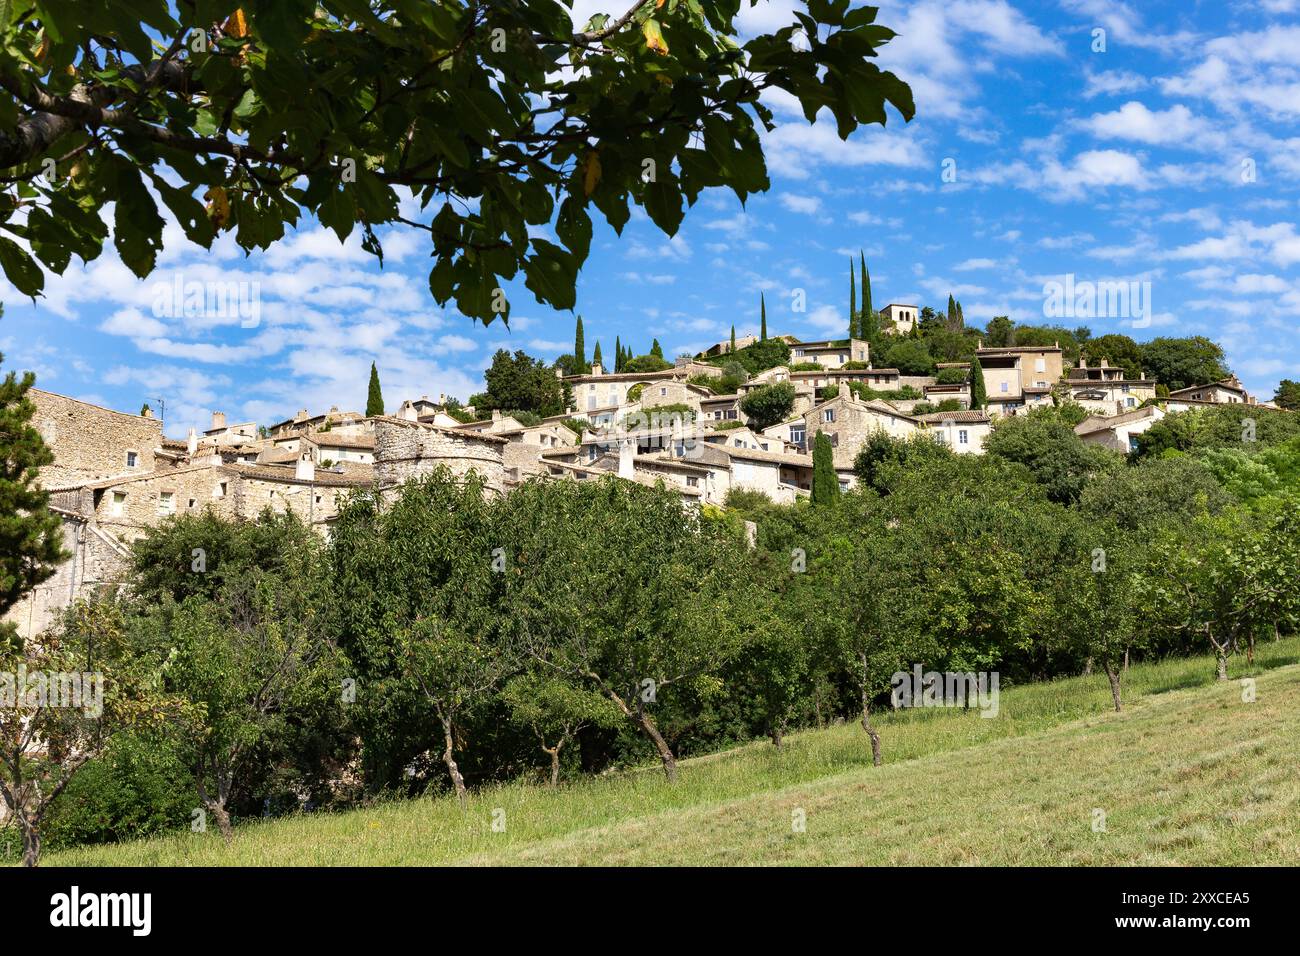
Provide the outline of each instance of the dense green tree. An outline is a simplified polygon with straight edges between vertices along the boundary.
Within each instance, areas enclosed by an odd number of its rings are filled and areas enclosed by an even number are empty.
[[[1273,400],[1279,407],[1292,411],[1300,411],[1300,382],[1288,379],[1282,379],[1276,389]]]
[[[610,478],[601,481],[528,483],[502,501],[496,520],[499,536],[509,544],[500,624],[508,641],[555,675],[602,695],[655,748],[669,782],[677,779],[676,757],[656,717],[676,696],[709,692],[718,673],[742,648],[745,635],[761,625],[747,596],[746,547],[724,525],[684,516],[676,494]]]
[[[367,401],[365,413],[367,417],[381,416],[386,412],[376,365],[372,360],[369,380]]]
[[[1015,325],[1013,321],[1007,316],[996,316],[987,323],[984,339],[985,346],[997,348],[1009,346]]]
[[[755,431],[760,431],[785,420],[791,414],[796,396],[793,384],[787,381],[783,381],[761,386],[747,393],[740,401],[740,410],[746,417],[748,426]]]
[[[502,695],[515,720],[527,726],[535,734],[541,749],[549,758],[549,783],[553,788],[559,784],[562,752],[587,727],[613,728],[622,717],[611,702],[597,692],[542,670],[534,669],[514,678],[504,687]]]
[[[834,466],[833,449],[830,437],[818,429],[813,444],[813,465],[814,469],[811,496],[812,505],[819,507],[830,507],[838,501],[840,494],[839,480]]]
[[[1098,366],[1104,358],[1112,366],[1124,368],[1126,377],[1136,378],[1144,371],[1141,346],[1129,336],[1112,333],[1091,338],[1082,346],[1081,355],[1092,366]]]
[[[954,454],[949,446],[937,440],[929,433],[917,433],[905,439],[897,439],[879,429],[870,434],[855,458],[853,471],[863,487],[869,487],[882,494],[887,494],[902,475],[929,467],[934,461],[949,457]]]
[[[1080,530],[1069,558],[1059,569],[1054,582],[1057,592],[1054,596],[1054,640],[1061,649],[1101,666],[1109,681],[1114,708],[1118,712],[1122,710],[1121,679],[1130,655],[1143,649],[1146,630],[1140,626],[1142,592],[1140,583],[1147,570],[1140,557],[1144,550],[1138,542],[1128,542],[1115,526],[1103,523],[1091,524]]]
[[[1052,410],[1036,410],[1027,415],[1002,418],[996,423],[985,443],[985,453],[1026,466],[1051,500],[1064,504],[1076,502],[1090,481],[1118,467],[1121,460],[1115,453],[1099,447],[1085,444]]]
[[[26,594],[53,575],[58,565],[67,555],[62,546],[60,520],[48,510],[48,495],[38,484],[38,469],[53,462],[53,456],[37,430],[30,425],[36,407],[26,395],[36,379],[30,371],[20,378],[11,370],[0,382],[0,615],[6,614]],[[0,625],[0,644],[6,640],[7,625]]]
[[[7,695],[0,707],[0,804],[5,808],[8,824],[20,831],[23,865],[31,867],[39,863],[47,818],[73,780],[118,737],[136,728],[155,729],[176,715],[176,702],[159,690],[157,676],[163,660],[138,653],[123,631],[120,613],[114,607],[77,605],[54,627],[24,647],[14,640],[0,640],[0,672],[8,681]],[[56,675],[66,675],[56,687],[46,686],[41,694],[37,675],[47,676],[52,686]],[[33,676],[32,686],[15,685],[14,677],[22,671]]]
[[[656,337],[652,342],[652,346],[649,354],[664,361],[665,357],[662,348]]]
[[[1228,377],[1230,373],[1224,362],[1224,352],[1220,346],[1204,336],[1181,337],[1158,337],[1139,345],[1141,363],[1149,375],[1172,390],[1220,381]]]
[[[487,389],[480,402],[474,402],[480,412],[486,409],[521,410],[535,413],[543,417],[560,414],[565,408],[563,384],[545,363],[518,349],[512,354],[501,348],[494,354],[491,367],[484,372]]]
[[[624,364],[624,372],[641,373],[663,371],[672,367],[672,363],[658,356],[647,354],[630,358]]]
[[[890,346],[884,357],[888,367],[898,369],[902,375],[929,375],[934,371],[935,361],[924,340],[903,339]]]
[[[593,365],[601,365],[603,369],[603,357],[599,340],[597,341],[594,348],[592,361]]]
[[[564,310],[574,306],[576,274],[589,254],[592,208],[620,231],[634,203],[671,236],[704,187],[729,186],[741,200],[770,186],[755,118],[770,130],[773,120],[759,97],[768,88],[784,89],[814,114],[825,108],[843,139],[861,124],[885,123],[887,102],[909,120],[915,111],[908,86],[876,65],[875,51],[894,34],[873,22],[876,10],[816,2],[802,22],[737,43],[739,5],[627,0],[623,13],[597,14],[575,30],[569,5],[559,3],[355,2],[348,0],[258,2],[236,12],[231,2],[99,4],[36,0],[0,6],[6,58],[0,76],[6,133],[0,140],[0,168],[16,170],[27,196],[0,205],[0,219],[28,241],[0,240],[0,267],[21,293],[40,294],[44,268],[62,275],[74,255],[91,261],[111,232],[102,213],[114,205],[113,240],[124,263],[140,278],[153,271],[165,232],[155,192],[191,241],[206,247],[227,230],[244,251],[271,246],[306,214],[344,239],[359,228],[363,249],[382,258],[380,227],[405,225],[428,234],[432,265],[428,284],[435,299],[485,323],[511,314],[502,283],[522,272],[529,290],[542,302]],[[410,219],[400,201],[412,192],[433,221]],[[813,39],[805,50],[791,46],[796,31]],[[57,164],[51,183],[41,179],[47,159]]]

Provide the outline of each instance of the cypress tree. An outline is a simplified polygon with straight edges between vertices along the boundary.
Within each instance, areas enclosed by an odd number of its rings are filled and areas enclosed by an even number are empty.
[[[815,437],[813,449],[813,465],[814,469],[811,498],[813,505],[819,507],[835,505],[840,493],[839,481],[834,468],[832,440],[823,432],[818,430]]]
[[[585,355],[585,346],[583,322],[581,315],[578,315],[576,321],[574,354],[576,361],[577,367],[580,372],[586,370],[587,366]]]
[[[970,377],[971,406],[972,410],[983,410],[986,404],[987,397],[982,367],[978,357],[972,357]]]
[[[767,328],[767,321],[766,317],[765,300],[763,293],[761,291],[760,296],[761,324],[760,331],[761,341],[766,341],[768,337]]]
[[[734,324],[731,326],[730,339],[730,352],[733,353],[736,351],[736,342],[735,329]]]
[[[600,343],[597,339],[594,350],[592,362],[593,366],[600,363],[603,367],[603,362]]]
[[[959,329],[964,327],[964,315],[961,304],[958,300],[956,303],[957,316],[957,326]]]
[[[849,335],[850,339],[859,337],[860,324],[858,321],[858,317],[856,295],[856,287],[853,267],[850,258],[850,300],[849,323]]]
[[[370,375],[366,408],[366,417],[382,416],[385,410],[377,368],[373,360]]]
[[[53,463],[54,458],[38,431],[29,424],[36,408],[25,395],[36,379],[29,371],[20,379],[10,371],[0,383],[0,509],[4,516],[0,524],[0,616],[9,611],[23,596],[54,575],[58,564],[68,556],[61,546],[62,536],[60,520],[47,508],[49,497],[36,480],[38,468]],[[16,637],[10,625],[0,624],[0,640]]]
[[[954,297],[950,294],[948,300],[946,316],[946,327],[951,330],[955,328],[956,317],[957,315],[956,305]]]
[[[652,340],[652,345],[650,354],[662,360],[665,358],[657,338]]]
[[[870,277],[865,262],[865,256],[860,251],[860,262],[862,297],[862,314],[863,318],[859,325],[861,337],[866,338],[868,332],[873,326],[873,312],[874,312],[870,282]]]
[[[619,336],[616,335],[615,351],[614,370],[616,373],[622,371],[623,363],[623,357],[622,348]]]

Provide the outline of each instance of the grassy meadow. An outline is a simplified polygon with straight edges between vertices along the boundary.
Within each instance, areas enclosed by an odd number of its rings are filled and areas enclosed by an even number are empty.
[[[768,741],[681,762],[679,784],[668,786],[657,766],[569,782],[554,790],[522,782],[475,791],[462,807],[450,796],[384,803],[347,812],[244,822],[228,846],[216,832],[175,834],[132,843],[72,849],[43,857],[44,866],[433,865],[765,865],[941,865],[1300,864],[1300,637],[1260,646],[1253,667],[1237,656],[1228,684],[1213,681],[1213,659],[1201,656],[1133,666],[1125,677],[1125,712],[1114,714],[1104,674],[1003,689],[997,718],[982,718],[978,710],[916,709],[877,715],[886,765],[872,768],[866,734],[850,722],[791,734],[779,752]],[[1255,676],[1257,700],[1246,704],[1239,677]],[[1105,832],[1094,831],[1097,810],[1105,813]]]

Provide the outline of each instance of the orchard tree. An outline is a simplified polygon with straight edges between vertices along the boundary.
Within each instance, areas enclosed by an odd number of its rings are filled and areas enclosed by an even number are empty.
[[[611,701],[592,690],[543,670],[535,670],[511,679],[503,689],[502,696],[516,721],[532,730],[550,761],[549,786],[557,787],[560,776],[562,749],[575,740],[580,732],[589,727],[613,728],[622,718]]]
[[[1273,401],[1280,407],[1292,411],[1300,411],[1300,382],[1288,379],[1282,379],[1276,389]]]
[[[810,123],[824,109],[844,139],[862,124],[885,124],[887,103],[909,121],[915,110],[907,84],[876,66],[877,50],[895,34],[873,21],[877,10],[836,0],[811,0],[790,26],[737,43],[739,0],[627,0],[622,13],[597,15],[575,28],[569,5],[553,0],[465,2],[461,0],[186,0],[173,4],[155,0],[16,0],[0,4],[0,169],[11,170],[0,198],[0,227],[24,242],[0,235],[0,267],[23,294],[40,295],[44,268],[62,275],[72,258],[94,259],[111,231],[103,212],[113,206],[112,238],[124,263],[140,278],[152,272],[162,247],[165,221],[148,187],[152,187],[190,240],[206,248],[224,231],[245,251],[270,247],[309,214],[344,240],[358,230],[364,248],[383,261],[379,227],[401,224],[427,234],[432,297],[486,323],[512,313],[501,286],[520,272],[537,301],[563,310],[574,307],[576,274],[588,256],[595,212],[620,232],[637,205],[669,236],[706,187],[729,187],[741,201],[770,187],[759,130],[775,127],[762,94],[777,89],[795,98]]]
[[[609,477],[596,482],[528,482],[499,503],[495,534],[507,544],[504,603],[498,619],[505,644],[530,658],[537,667],[603,696],[654,747],[669,782],[677,780],[677,759],[655,716],[667,695],[683,692],[706,695],[716,689],[720,672],[742,649],[745,636],[762,625],[748,590],[753,585],[745,543],[719,522],[704,522],[684,512],[678,495]]]
[[[1138,563],[1141,549],[1125,542],[1116,527],[1090,523],[1087,534],[1079,534],[1073,559],[1059,570],[1055,582],[1053,635],[1065,649],[1101,666],[1108,677],[1115,711],[1122,711],[1121,680],[1131,652],[1143,648],[1145,630],[1141,624],[1141,590],[1138,583],[1145,569]]]
[[[51,808],[85,764],[102,755],[117,735],[131,730],[156,731],[170,724],[182,711],[182,702],[160,691],[158,660],[140,652],[125,636],[120,609],[109,605],[78,604],[67,611],[61,623],[24,648],[12,635],[0,634],[0,802],[21,833],[24,866],[35,866],[39,862],[44,824]],[[14,680],[18,673],[26,675],[24,684]]]

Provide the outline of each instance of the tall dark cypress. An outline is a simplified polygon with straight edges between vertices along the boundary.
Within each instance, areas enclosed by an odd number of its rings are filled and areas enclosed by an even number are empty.
[[[585,370],[587,366],[585,355],[585,346],[583,322],[581,315],[577,315],[576,323],[574,354],[579,371]]]
[[[868,330],[873,327],[873,304],[869,273],[866,266],[864,254],[860,252],[860,261],[862,296],[862,319],[859,323],[859,329],[862,337],[867,337]]]
[[[379,378],[376,365],[373,361],[370,373],[366,411],[366,417],[383,416],[385,409]]]
[[[619,336],[616,335],[615,349],[614,372],[622,372],[623,358],[622,348]]]
[[[850,259],[850,299],[849,322],[849,339],[858,338],[860,334],[860,324],[858,320],[857,302],[856,295],[856,286],[853,267]]]
[[[766,341],[768,337],[766,312],[764,295],[760,291],[760,304],[761,318],[760,335],[761,341]]]
[[[592,361],[593,365],[599,364],[603,365],[600,343],[597,339],[594,350]]]
[[[834,468],[832,440],[823,432],[819,430],[816,434],[813,446],[813,465],[814,469],[811,498],[812,504],[817,507],[833,506],[839,498],[840,490],[838,478]]]

